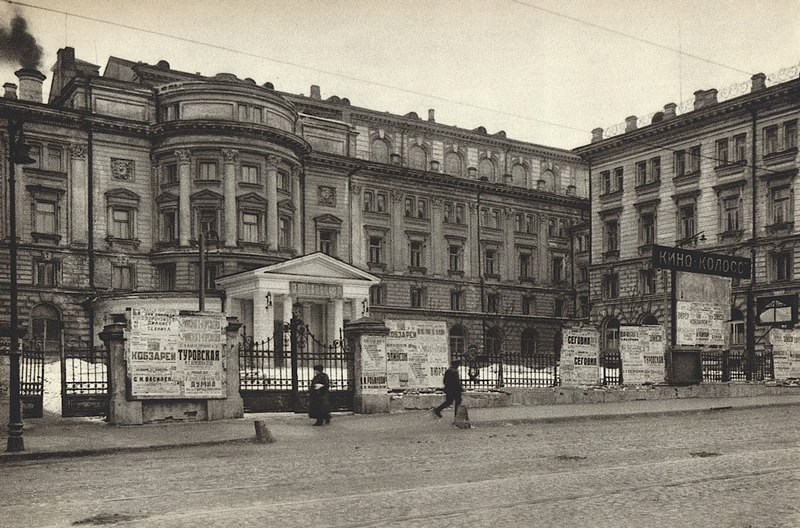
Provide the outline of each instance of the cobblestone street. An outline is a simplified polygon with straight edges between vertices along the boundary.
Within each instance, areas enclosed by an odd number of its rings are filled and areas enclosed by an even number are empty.
[[[21,526],[119,525],[132,526],[637,526],[800,526],[800,444],[797,434],[800,406],[722,412],[712,414],[514,426],[461,430],[420,411],[403,431],[390,428],[391,421],[362,416],[340,416],[327,428],[298,427],[295,434],[268,445],[251,444],[173,449],[83,458],[8,463],[0,467],[5,483],[0,509],[3,524]]]

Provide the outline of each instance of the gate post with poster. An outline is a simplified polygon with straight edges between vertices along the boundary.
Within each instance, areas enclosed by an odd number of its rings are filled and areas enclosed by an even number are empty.
[[[126,321],[107,325],[100,336],[106,344],[109,355],[110,381],[110,423],[118,425],[135,425],[165,420],[214,420],[243,417],[243,408],[239,390],[238,349],[228,344],[235,342],[236,325],[231,325],[223,314],[135,308],[127,312]]]
[[[385,413],[390,411],[390,395],[388,391],[388,384],[386,358],[386,339],[389,333],[389,329],[382,321],[369,318],[361,318],[345,326],[345,334],[346,346],[351,347],[354,356],[355,376],[354,411],[361,414],[378,413]]]

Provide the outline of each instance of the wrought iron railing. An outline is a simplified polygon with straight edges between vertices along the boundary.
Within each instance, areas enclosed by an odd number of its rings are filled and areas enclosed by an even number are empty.
[[[108,382],[108,352],[104,346],[92,348],[65,348],[64,353],[64,384],[63,391],[65,395],[101,395],[108,394],[109,387]]]
[[[743,381],[747,380],[758,381],[773,379],[773,357],[770,351],[758,350],[753,359],[752,369],[749,369],[749,359],[744,347],[733,347],[729,350],[725,349],[707,349],[702,352],[703,382],[716,382]],[[752,372],[748,377],[748,370]]]
[[[517,388],[554,386],[558,384],[558,363],[554,354],[540,354],[528,355],[517,353],[505,353],[501,351],[484,355],[475,356],[467,354],[452,358],[460,361],[459,374],[465,389]]]

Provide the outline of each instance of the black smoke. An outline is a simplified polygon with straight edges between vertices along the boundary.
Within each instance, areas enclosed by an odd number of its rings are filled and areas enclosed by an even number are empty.
[[[18,65],[24,68],[28,68],[39,69],[43,53],[42,47],[37,43],[35,38],[28,30],[28,25],[26,20],[19,15],[15,15],[10,24],[10,28],[0,27],[0,62],[4,62],[14,66]]]

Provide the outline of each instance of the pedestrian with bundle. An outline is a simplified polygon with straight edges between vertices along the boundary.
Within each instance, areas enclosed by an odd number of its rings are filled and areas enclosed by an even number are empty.
[[[329,376],[325,373],[323,365],[319,364],[313,367],[315,374],[310,384],[309,391],[309,409],[308,413],[310,418],[313,418],[317,421],[312,425],[319,426],[324,424],[329,424],[331,420],[330,409],[330,395],[329,397],[330,381]]]

